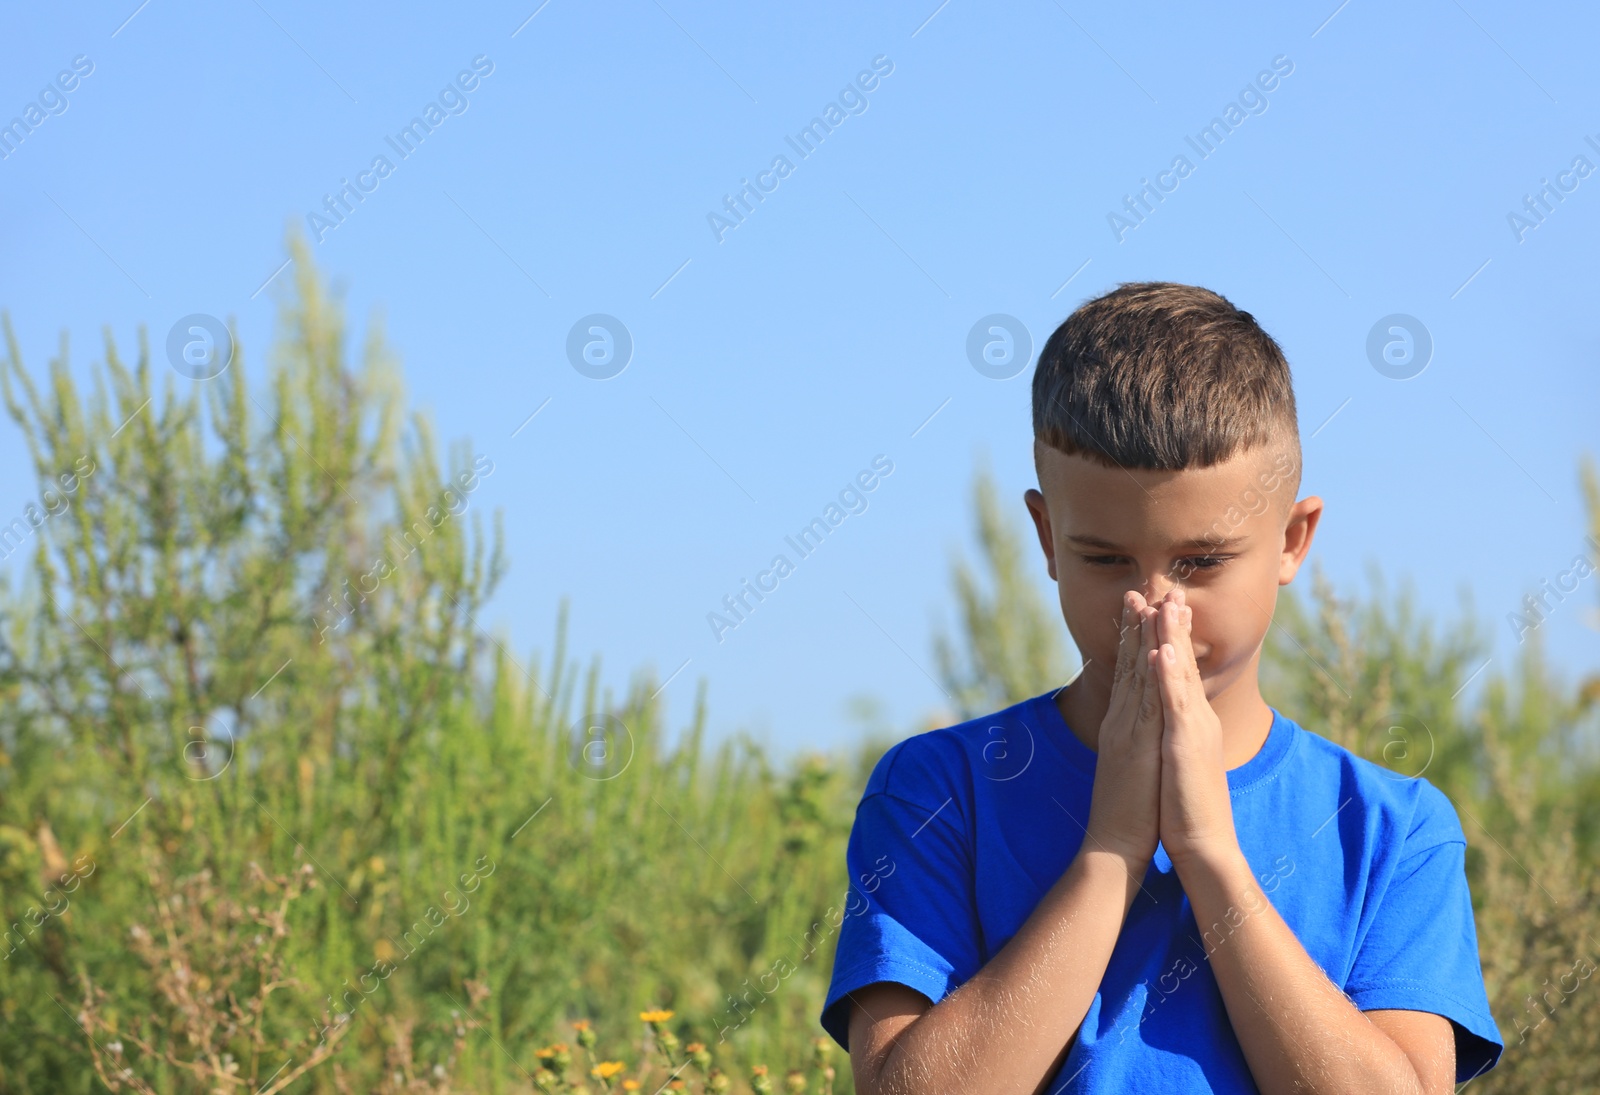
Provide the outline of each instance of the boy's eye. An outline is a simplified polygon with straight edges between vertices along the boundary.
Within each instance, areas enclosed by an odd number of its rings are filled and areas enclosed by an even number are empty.
[[[1101,566],[1106,566],[1117,565],[1124,561],[1124,557],[1118,556],[1083,556],[1084,561],[1090,565]]]
[[[1172,570],[1182,572],[1205,571],[1216,569],[1225,564],[1233,556],[1208,555],[1189,557],[1178,560],[1173,565]],[[1126,557],[1113,555],[1100,555],[1098,556],[1082,556],[1085,562],[1093,566],[1111,566],[1120,565],[1127,561]]]

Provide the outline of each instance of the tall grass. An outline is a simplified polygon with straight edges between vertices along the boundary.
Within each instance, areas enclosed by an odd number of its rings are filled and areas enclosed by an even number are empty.
[[[805,1058],[828,955],[815,953],[772,995],[747,987],[844,896],[839,854],[860,777],[854,764],[811,757],[780,773],[747,741],[704,745],[704,682],[693,721],[670,748],[654,680],[639,677],[622,697],[598,694],[599,664],[569,665],[563,612],[547,664],[517,659],[475,622],[502,569],[497,538],[486,537],[470,492],[489,470],[464,449],[441,471],[424,418],[401,430],[398,381],[380,335],[369,340],[361,369],[345,367],[343,320],[300,252],[298,295],[285,306],[268,396],[249,394],[238,365],[183,399],[157,391],[146,352],[128,368],[109,339],[96,391],[82,396],[61,359],[39,392],[10,340],[5,398],[29,440],[42,485],[86,454],[95,468],[32,539],[29,582],[0,592],[0,910],[13,925],[0,975],[0,1091],[87,1090],[94,1085],[82,1005],[91,986],[100,1043],[120,1042],[122,1063],[159,1090],[211,1090],[180,1063],[195,1055],[182,1020],[185,1007],[228,1008],[264,991],[268,975],[235,970],[234,1000],[167,999],[134,946],[136,930],[154,934],[190,884],[265,904],[260,876],[295,876],[311,887],[287,904],[278,951],[283,973],[258,1018],[218,1050],[263,1079],[287,1057],[303,1063],[341,1012],[351,1017],[334,1060],[359,1091],[385,1073],[394,1019],[435,1025],[467,1007],[467,981],[484,984],[484,1033],[454,1055],[450,1075],[471,1090],[521,1090],[562,1021],[590,1017],[608,1037],[633,1037],[639,1011],[667,1001],[736,1067],[753,1058]],[[169,961],[218,987],[212,944],[190,936]],[[94,868],[65,895],[58,877],[74,861]],[[299,1084],[332,1091],[334,1068],[315,1068]],[[423,1049],[444,1056],[453,1035]]]

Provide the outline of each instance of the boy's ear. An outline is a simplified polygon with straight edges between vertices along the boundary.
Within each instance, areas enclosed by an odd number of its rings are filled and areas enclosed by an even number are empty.
[[[1024,500],[1034,521],[1041,548],[1046,558],[1049,576],[1053,580],[1058,580],[1053,542],[1053,534],[1044,497],[1040,491],[1030,488],[1025,492]]]
[[[1279,585],[1284,587],[1292,581],[1309,551],[1324,508],[1323,500],[1317,496],[1309,496],[1298,501],[1290,508],[1284,534],[1283,548],[1280,557]]]

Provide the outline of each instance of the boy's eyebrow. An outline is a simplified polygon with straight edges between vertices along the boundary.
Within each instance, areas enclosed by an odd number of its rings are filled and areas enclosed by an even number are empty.
[[[1183,541],[1173,546],[1181,549],[1195,549],[1220,552],[1236,548],[1246,542],[1247,536],[1208,539],[1198,538]],[[1124,550],[1118,545],[1105,539],[1090,535],[1064,534],[1065,539],[1087,547],[1118,552]]]

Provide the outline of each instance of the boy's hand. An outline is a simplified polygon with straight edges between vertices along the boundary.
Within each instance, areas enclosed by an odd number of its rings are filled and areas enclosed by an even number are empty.
[[[1156,615],[1137,591],[1124,593],[1120,640],[1109,706],[1098,733],[1096,765],[1085,848],[1113,852],[1133,865],[1147,865],[1154,853],[1159,833],[1162,750],[1162,703],[1153,663],[1156,656]]]
[[[1183,861],[1216,860],[1238,851],[1224,758],[1224,742],[1221,722],[1207,700],[1191,644],[1192,614],[1181,586],[1173,588],[1155,611],[1160,645],[1153,672],[1161,697],[1164,725],[1161,742],[1160,839],[1176,867]]]

